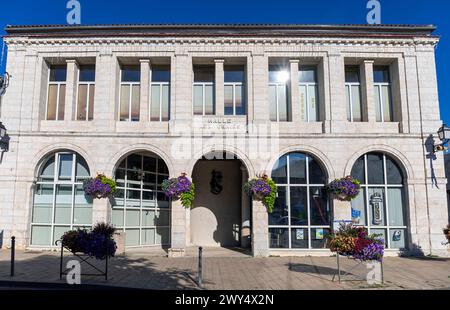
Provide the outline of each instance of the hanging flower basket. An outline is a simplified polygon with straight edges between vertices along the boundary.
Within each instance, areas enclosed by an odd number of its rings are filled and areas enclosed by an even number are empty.
[[[272,213],[275,202],[277,190],[277,187],[273,180],[269,179],[267,175],[263,175],[263,176],[249,180],[244,186],[244,190],[247,194],[252,196],[254,200],[261,201],[266,207],[268,212]]]
[[[350,201],[357,197],[360,191],[360,183],[358,180],[354,179],[350,176],[348,176],[340,179],[336,179],[328,184],[325,189],[336,197],[335,198],[341,201]]]
[[[338,230],[331,235],[329,243],[330,249],[333,252],[339,253],[341,255],[347,256],[356,260],[363,261],[382,261],[384,254],[384,240],[377,235],[368,235],[367,230],[363,227],[356,227],[351,224],[341,224]]]
[[[176,200],[180,199],[182,204],[186,208],[191,208],[193,205],[193,201],[195,197],[195,185],[189,179],[186,175],[186,173],[182,173],[178,178],[173,178],[164,180],[161,185],[162,189],[167,197],[172,200]]]
[[[86,180],[83,184],[83,188],[86,195],[97,199],[106,198],[110,196],[115,192],[116,188],[116,181],[110,178],[109,178],[102,174],[97,174],[96,178],[90,178]]]

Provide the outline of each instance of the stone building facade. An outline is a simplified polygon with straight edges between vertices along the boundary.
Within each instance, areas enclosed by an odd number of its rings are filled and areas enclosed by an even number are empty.
[[[1,120],[7,127],[11,139],[9,152],[4,154],[0,169],[0,229],[5,247],[13,234],[21,248],[50,248],[63,232],[71,228],[88,226],[98,221],[110,221],[123,232],[128,247],[166,247],[170,256],[182,256],[190,245],[251,247],[254,256],[281,255],[329,255],[325,237],[341,220],[353,221],[383,235],[387,242],[389,254],[401,252],[448,255],[442,232],[448,218],[443,154],[432,153],[433,136],[442,123],[440,118],[435,65],[435,48],[439,41],[432,26],[305,25],[106,25],[102,26],[8,26],[5,41],[8,46],[7,71],[13,76],[1,107]],[[193,209],[185,210],[179,201],[168,202],[158,184],[167,177],[176,177],[183,172],[194,180],[197,190]],[[277,202],[273,213],[269,215],[261,202],[252,200],[241,191],[244,181],[265,173],[278,183]],[[328,181],[351,174],[361,179],[364,190],[351,205],[332,200],[322,188]],[[83,196],[83,179],[98,172],[116,178],[119,189],[113,198],[91,200]]]

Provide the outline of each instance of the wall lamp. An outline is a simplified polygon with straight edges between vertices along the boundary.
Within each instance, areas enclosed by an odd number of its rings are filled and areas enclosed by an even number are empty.
[[[445,124],[443,124],[439,129],[437,133],[438,133],[438,136],[442,143],[434,146],[434,152],[446,151],[449,149],[446,145],[450,140],[450,127],[449,127]]]

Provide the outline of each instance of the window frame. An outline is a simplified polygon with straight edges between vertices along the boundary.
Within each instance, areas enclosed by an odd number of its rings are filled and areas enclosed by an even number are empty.
[[[269,88],[274,86],[276,91],[275,93],[276,113],[276,120],[272,120],[272,119],[269,121],[276,122],[290,122],[290,102],[289,83],[285,82],[286,83],[278,82],[269,82]],[[280,106],[279,93],[279,89],[280,87],[284,87],[286,91],[286,97],[287,115],[286,120],[280,120]],[[269,102],[269,115],[270,113],[270,100]]]
[[[332,218],[333,214],[330,201],[330,196],[327,197],[327,206],[329,214],[329,225],[311,225],[311,188],[324,188],[327,184],[318,184],[310,183],[309,161],[311,160],[316,162],[326,177],[326,173],[319,162],[312,156],[306,153],[298,152],[290,152],[292,153],[285,154],[279,157],[278,160],[286,156],[286,179],[287,183],[276,183],[277,187],[281,187],[286,188],[286,203],[288,211],[287,215],[288,219],[288,223],[285,225],[270,225],[268,222],[268,232],[269,236],[268,245],[268,249],[272,251],[288,251],[295,250],[320,251],[328,248],[312,248],[312,238],[311,231],[314,229],[328,229],[331,233],[332,227]],[[306,197],[307,203],[306,203],[308,218],[307,225],[291,225],[291,191],[290,189],[295,187],[306,188]],[[291,184],[290,177],[291,172],[290,169],[290,163],[289,156],[293,154],[301,154],[305,156],[305,170],[306,182],[303,184]],[[270,244],[271,237],[270,236],[270,228],[281,229],[287,229],[288,235],[289,247],[285,248],[273,248]],[[304,229],[308,231],[308,248],[298,248],[292,247],[292,229]]]
[[[380,121],[376,121],[381,123],[390,122],[394,122],[394,116],[393,111],[394,113],[393,103],[392,88],[391,77],[391,73],[389,67],[382,69],[388,72],[389,81],[387,82],[375,82],[374,80],[374,92],[378,92],[379,97],[379,102],[375,102],[376,106],[379,106],[380,110]],[[390,120],[386,120],[384,114],[384,99],[383,95],[382,88],[387,86],[388,90],[388,94],[390,106],[389,105],[390,116],[391,116]],[[374,71],[382,71],[380,70],[375,70],[374,68]],[[375,108],[375,112],[376,114],[376,110]]]
[[[69,227],[69,231],[75,228],[92,227],[93,219],[93,213],[91,215],[91,223],[74,223],[75,200],[76,194],[76,186],[83,186],[84,179],[88,179],[90,176],[83,177],[82,180],[77,182],[76,167],[77,169],[77,158],[81,158],[85,163],[85,159],[80,155],[75,152],[65,151],[61,151],[53,154],[44,161],[41,166],[39,176],[42,174],[42,170],[47,162],[51,159],[52,155],[54,158],[54,162],[53,181],[42,181],[38,179],[35,184],[35,188],[33,192],[33,199],[30,224],[30,239],[29,243],[30,247],[56,247],[54,238],[55,227]],[[52,185],[52,210],[51,221],[50,223],[36,222],[33,221],[35,210],[35,197],[38,185]],[[65,223],[55,223],[57,187],[61,185],[70,185],[72,191],[71,195],[70,222],[69,224]],[[34,226],[46,227],[50,227],[50,245],[32,245],[32,234]],[[72,159],[71,176],[70,180],[59,180],[60,160],[61,155],[72,155]],[[88,204],[93,211],[93,203],[91,200]],[[89,166],[87,166],[89,175],[90,173]]]
[[[132,120],[131,113],[132,115],[132,106],[133,90],[133,86],[139,86],[139,88],[141,88],[141,81],[137,82],[135,81],[126,81],[124,82],[122,78],[123,78],[122,71],[123,73],[123,69],[121,66],[120,71],[120,77],[119,98],[118,120],[122,122],[139,122],[141,117],[140,112],[139,115],[139,119],[137,120]],[[123,120],[121,118],[122,96],[122,86],[129,86],[130,88],[130,92],[128,100],[128,115],[127,119]],[[139,93],[139,106],[140,104],[140,100],[142,95],[140,89]]]
[[[52,66],[49,66],[48,70],[47,83],[47,94],[46,98],[45,115],[45,120],[48,121],[63,121],[65,118],[64,114],[62,119],[59,119],[60,99],[60,95],[61,87],[63,84],[66,88],[66,92],[67,90],[67,66],[65,66],[66,74],[66,80],[64,81],[50,81]],[[48,119],[48,113],[49,95],[50,85],[56,85],[57,87],[56,106],[55,115],[55,119],[53,120]],[[64,97],[64,107],[66,103]]]
[[[225,106],[224,109],[224,115],[227,116],[243,116],[247,114],[246,104],[245,100],[244,83],[242,82],[224,82],[224,90],[226,86],[230,87],[232,87],[232,93],[233,109],[233,113],[231,114],[225,114]],[[244,107],[244,113],[242,114],[236,114],[236,86],[240,86],[242,90],[241,102],[243,107]]]
[[[350,119],[349,120],[347,116],[347,121],[357,123],[363,122],[363,110],[362,101],[361,84],[360,67],[346,66],[344,71],[355,71],[358,76],[358,82],[349,82],[345,81],[345,90],[347,95],[347,90],[348,88],[349,99],[347,103],[347,107],[349,110]],[[361,119],[360,121],[356,121],[354,120],[353,109],[354,104],[353,101],[353,89],[354,85],[358,87],[358,92],[360,109],[361,113]]]
[[[306,119],[305,121],[302,117],[302,120],[309,123],[310,122],[319,122],[320,120],[320,109],[319,88],[318,90],[319,84],[317,78],[317,67],[315,66],[306,66],[307,68],[312,69],[314,70],[315,80],[314,82],[301,82],[299,78],[299,85],[298,83],[299,91],[299,102],[301,105],[301,99],[300,95],[301,93],[300,88],[305,86],[306,90],[305,106],[306,112]],[[310,113],[310,106],[311,104],[309,100],[309,86],[313,86],[315,90],[316,99],[316,103],[317,119],[315,120],[311,120]],[[299,72],[303,71],[302,70],[302,66],[299,66]]]
[[[214,86],[215,82],[193,82],[192,90],[193,88],[192,97],[192,111],[193,115],[204,116],[211,116],[216,114],[215,97],[215,93]],[[195,86],[202,86],[202,114],[199,114],[195,113],[194,106],[194,92]],[[206,86],[212,86],[213,88],[212,107],[213,109],[212,114],[206,114],[206,99],[205,94]]]
[[[153,121],[151,112],[152,113],[151,109],[152,103],[152,96],[150,96],[149,115],[149,121],[152,122],[166,122],[170,120],[170,82],[151,82],[150,85],[150,89],[152,90],[154,85],[159,87],[159,95],[160,93],[159,100],[159,120],[154,120]],[[168,86],[168,118],[167,120],[163,120],[162,114],[163,100],[163,86]]]
[[[77,76],[78,74],[77,80],[78,78],[77,88],[76,93],[77,91],[76,102],[76,120],[79,121],[90,121],[94,119],[94,114],[93,112],[92,119],[89,118],[90,100],[90,96],[92,85],[94,88],[94,96],[93,100],[92,105],[94,105],[95,99],[95,86],[96,82],[94,78],[94,81],[80,81],[80,72],[82,68],[79,68],[78,72]],[[86,119],[79,119],[78,112],[79,88],[83,85],[87,86],[86,108]],[[93,70],[96,70],[95,66]]]

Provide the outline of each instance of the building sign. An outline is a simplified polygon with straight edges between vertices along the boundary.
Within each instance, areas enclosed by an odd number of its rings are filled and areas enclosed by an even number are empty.
[[[211,117],[207,117],[202,119],[201,128],[203,130],[219,130],[246,131],[246,118]]]
[[[372,204],[373,212],[373,224],[376,225],[380,225],[382,222],[382,207],[383,199],[381,194],[377,192],[375,192],[375,193],[371,195],[370,202],[371,206]]]
[[[304,230],[302,229],[296,229],[296,240],[304,240]]]
[[[315,231],[315,239],[318,240],[323,240],[324,238],[324,229],[320,228],[317,228]]]

